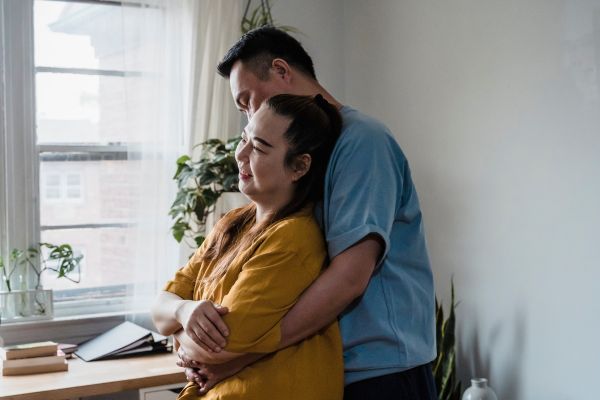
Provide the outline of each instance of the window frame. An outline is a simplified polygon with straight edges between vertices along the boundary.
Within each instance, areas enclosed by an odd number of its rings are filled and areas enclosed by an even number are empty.
[[[93,228],[114,227],[127,227],[133,225],[128,223],[55,226],[41,226],[40,213],[41,197],[40,176],[40,164],[43,152],[66,152],[73,151],[109,157],[113,159],[128,159],[127,145],[122,143],[90,144],[36,144],[36,112],[35,81],[37,72],[56,72],[119,76],[124,77],[139,74],[138,72],[35,66],[34,51],[34,0],[1,0],[0,7],[1,34],[0,39],[0,104],[0,251],[6,255],[13,248],[27,248],[33,243],[40,243],[42,230],[87,227]],[[105,313],[126,313],[123,308],[132,302],[130,296],[111,299],[106,298],[75,300],[55,305],[55,319],[85,317],[89,315]],[[44,0],[95,4],[110,6],[136,6],[136,3],[105,0]],[[30,285],[34,283],[34,274],[30,273],[25,277]]]
[[[2,58],[0,63],[2,71],[3,85],[1,92],[2,120],[0,135],[3,162],[0,177],[2,181],[0,187],[0,211],[1,249],[3,254],[7,254],[11,248],[27,248],[30,244],[40,242],[39,220],[39,160],[35,140],[35,106],[33,22],[33,0],[7,0],[0,3],[2,23]],[[34,283],[32,273],[25,276],[29,283]]]

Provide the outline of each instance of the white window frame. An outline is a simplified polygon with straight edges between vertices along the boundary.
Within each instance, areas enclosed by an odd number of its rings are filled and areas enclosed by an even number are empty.
[[[3,161],[0,176],[0,211],[1,249],[3,254],[7,254],[10,248],[26,248],[32,243],[36,243],[40,240],[39,217],[39,160],[35,145],[35,112],[33,34],[33,0],[5,0],[0,3],[0,11],[2,22],[0,64],[3,85],[0,91],[0,99],[2,124],[0,124],[0,157]],[[27,278],[33,282],[33,277],[31,273]]]
[[[40,242],[41,228],[48,229],[40,225],[40,186],[39,182],[40,152],[61,149],[87,150],[91,152],[122,154],[127,152],[126,146],[117,144],[98,147],[83,145],[36,145],[35,120],[35,73],[36,69],[34,61],[34,0],[0,0],[0,249],[5,255],[13,248],[26,248],[32,244]],[[64,318],[81,318],[87,321],[97,319],[100,325],[106,316],[100,313],[125,314],[121,311],[130,299],[126,297],[121,299],[106,299],[71,301],[69,305],[59,304],[55,309],[55,324],[51,321],[44,321],[44,327],[60,326]],[[123,5],[117,1],[101,1],[97,3]],[[25,277],[33,284],[35,278],[32,273]],[[32,322],[25,325],[34,328],[42,323]],[[22,323],[14,323],[15,327],[22,326]],[[128,224],[110,224],[121,226],[128,226]],[[2,330],[6,332],[6,325]],[[57,229],[65,227],[52,227]]]

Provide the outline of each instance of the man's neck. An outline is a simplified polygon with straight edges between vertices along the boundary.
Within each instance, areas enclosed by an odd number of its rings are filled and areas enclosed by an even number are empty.
[[[320,94],[330,103],[335,106],[338,110],[342,108],[343,104],[336,100],[318,81],[303,76],[301,77],[297,77],[295,94],[300,95],[310,96],[314,96]]]

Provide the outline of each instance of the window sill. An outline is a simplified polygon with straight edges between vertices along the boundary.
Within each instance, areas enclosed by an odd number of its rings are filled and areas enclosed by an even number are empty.
[[[87,315],[56,317],[50,320],[30,321],[24,322],[6,323],[0,327],[0,335],[4,340],[5,344],[16,344],[51,340],[56,342],[77,344],[96,336],[127,320],[131,320],[149,329],[153,329],[149,313],[147,310],[140,312],[121,312]]]

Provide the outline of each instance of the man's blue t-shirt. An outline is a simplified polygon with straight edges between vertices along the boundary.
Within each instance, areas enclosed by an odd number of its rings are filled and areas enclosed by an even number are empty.
[[[405,370],[431,362],[436,357],[433,279],[427,252],[420,206],[407,161],[398,144],[385,125],[345,105],[340,111],[344,122],[341,135],[332,154],[327,171],[322,209],[316,211],[325,233],[331,259],[370,234],[377,234],[385,243],[385,249],[364,294],[353,303],[340,317],[340,327],[344,345],[345,384]]]

